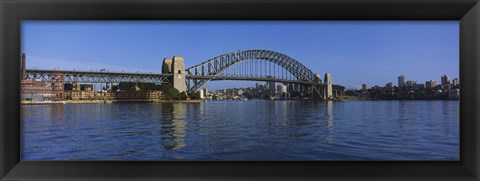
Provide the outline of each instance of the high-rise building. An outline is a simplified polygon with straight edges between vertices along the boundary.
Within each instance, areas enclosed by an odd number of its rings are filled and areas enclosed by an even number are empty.
[[[447,75],[443,75],[441,78],[441,84],[443,85],[450,84],[450,77]]]
[[[416,80],[408,80],[410,81],[406,81],[406,87],[414,87],[415,83],[416,85]]]
[[[429,80],[431,81],[426,81],[425,85],[427,89],[428,88],[435,88],[437,86],[437,82],[434,80]]]
[[[208,96],[208,92],[209,93],[207,88],[204,88],[204,95],[207,96]]]
[[[362,84],[362,90],[365,91],[368,89],[367,84]]]
[[[398,77],[398,87],[402,88],[405,87],[405,76],[401,75],[399,76]]]
[[[459,85],[459,82],[458,78],[454,78],[452,81],[453,86],[455,86]]]
[[[271,91],[269,92],[275,93],[276,91],[276,83],[274,82],[267,82],[268,86],[268,89]],[[267,76],[267,78],[274,78],[271,76]]]

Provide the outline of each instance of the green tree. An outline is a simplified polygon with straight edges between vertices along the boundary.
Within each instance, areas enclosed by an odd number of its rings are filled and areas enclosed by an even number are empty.
[[[199,100],[200,98],[200,93],[199,92],[189,91],[188,93],[188,97],[190,97],[190,99],[195,100]]]
[[[66,90],[72,90],[73,88],[73,84],[71,83],[65,83],[64,86],[64,90],[68,91]]]
[[[120,90],[131,90],[135,88],[136,84],[135,82],[120,82],[119,85]]]
[[[185,92],[181,93],[175,88],[169,85],[158,85],[158,90],[162,91],[167,98],[171,100],[184,100],[188,97],[185,94]]]

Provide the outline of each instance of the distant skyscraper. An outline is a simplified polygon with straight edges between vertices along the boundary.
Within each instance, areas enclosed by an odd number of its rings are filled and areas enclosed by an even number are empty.
[[[426,81],[425,85],[427,89],[428,88],[435,88],[437,86],[437,82],[434,80],[429,80],[431,81]]]
[[[416,85],[416,80],[408,80],[410,81],[406,81],[406,86],[409,87],[414,87],[415,83]]]
[[[398,87],[403,88],[401,87],[405,87],[405,76],[401,75],[399,76],[398,77]]]
[[[362,84],[362,90],[365,91],[368,89],[367,84]]]
[[[450,84],[450,77],[447,75],[443,75],[441,78],[441,83],[442,85],[449,84]]]
[[[208,94],[209,93],[207,88],[204,88],[204,95],[207,96]]]
[[[289,83],[288,86],[288,91],[291,92],[295,91],[294,87],[295,89],[295,87],[293,83]]]
[[[455,86],[459,85],[459,81],[458,78],[454,78],[452,82],[453,86]]]
[[[276,91],[276,83],[274,82],[267,82],[268,86],[268,89],[273,93],[277,92]],[[267,76],[267,78],[274,78],[271,76]]]

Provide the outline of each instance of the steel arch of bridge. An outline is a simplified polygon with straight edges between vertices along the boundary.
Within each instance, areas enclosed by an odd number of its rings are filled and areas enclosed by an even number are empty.
[[[187,74],[187,78],[192,80],[194,85],[187,85],[191,91],[195,91],[199,89],[207,82],[211,80],[268,80],[278,82],[288,82],[311,85],[320,85],[321,81],[311,70],[298,61],[284,54],[269,50],[259,50],[256,49],[252,50],[245,50],[233,52],[221,55],[208,60],[199,64],[186,69]],[[280,66],[294,76],[297,81],[278,79],[274,78],[270,79],[266,79],[265,77],[248,77],[244,78],[233,76],[219,76],[220,73],[232,66],[244,60],[258,60],[272,62]],[[186,84],[190,84],[189,79]]]

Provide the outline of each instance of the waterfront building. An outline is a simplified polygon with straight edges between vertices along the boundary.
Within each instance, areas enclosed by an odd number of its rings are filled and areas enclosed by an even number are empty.
[[[442,84],[442,89],[444,92],[448,92],[452,89],[452,85],[450,84],[444,84],[443,86]]]
[[[287,93],[287,86],[283,85],[277,85],[277,89],[278,93],[283,94],[283,93]]]
[[[263,91],[265,89],[265,85],[261,84],[258,84],[258,86],[256,88],[257,91]]]
[[[443,85],[450,84],[450,77],[447,75],[443,75],[441,78],[441,84]]]
[[[425,84],[414,84],[413,87],[415,89],[425,89]]]
[[[454,89],[448,93],[450,99],[459,99],[460,94],[460,90],[458,89]]]
[[[392,82],[387,83],[385,86],[388,90],[389,89],[393,88],[393,86]]]
[[[53,99],[54,95],[53,88],[51,85],[47,85],[44,81],[35,79],[30,79],[32,80],[22,80],[20,84],[21,101],[39,102],[44,101],[50,101]]]
[[[73,83],[73,85],[72,90],[75,91],[80,91],[81,89],[81,84],[79,83]]]
[[[21,79],[20,86],[21,100],[24,101],[32,101],[30,102],[39,101],[57,100],[61,100],[65,97],[64,86],[64,74],[54,73],[51,77],[51,82],[47,85],[44,81],[33,79],[27,81],[26,68],[26,54],[22,52],[21,71]]]
[[[291,83],[290,82],[288,91],[291,92],[300,92],[300,85],[298,84]]]
[[[367,88],[367,84],[362,84],[362,89],[363,91],[367,91],[368,87]]]
[[[205,98],[204,91],[203,89],[200,89],[199,92],[200,99],[204,99]]]
[[[269,82],[271,81],[267,82],[268,86],[268,89],[271,91],[269,92],[275,93],[277,91],[276,88],[276,83],[274,82]],[[274,78],[271,76],[267,76],[267,78]]]
[[[206,98],[209,94],[208,89],[206,88],[204,88],[204,94]]]
[[[454,78],[452,82],[453,86],[455,86],[459,85],[459,81],[458,78]]]
[[[436,85],[435,88],[437,90],[441,90],[445,87],[442,85]]]
[[[139,91],[126,91],[112,92],[111,96],[113,99],[122,100],[156,100],[165,99],[165,96],[164,96],[162,91],[154,90],[143,90]],[[87,97],[81,97],[85,99]]]
[[[416,85],[416,80],[408,80],[410,81],[406,81],[406,87],[414,87],[415,83]]]
[[[426,81],[425,86],[426,84],[426,88],[435,88],[437,86],[437,82],[434,80],[429,80],[431,81]]]
[[[398,87],[401,88],[405,87],[405,76],[401,75],[399,76],[398,77]]]

